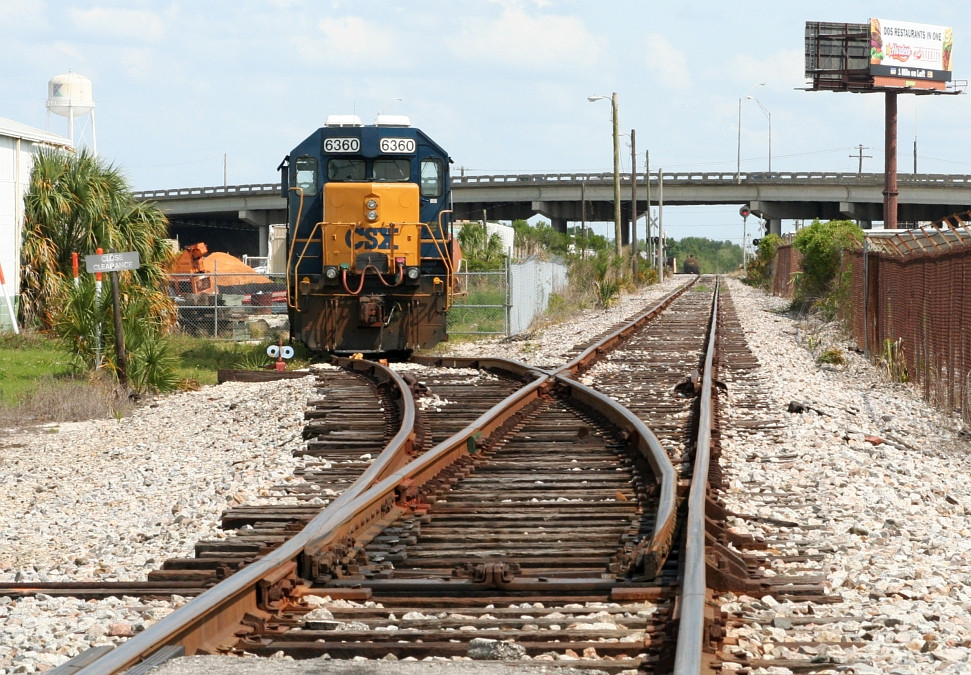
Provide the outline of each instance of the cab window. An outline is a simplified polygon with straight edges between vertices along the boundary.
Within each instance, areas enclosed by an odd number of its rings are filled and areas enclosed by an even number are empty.
[[[380,158],[374,160],[373,167],[373,179],[376,181],[382,181],[403,182],[410,181],[411,167],[411,160],[406,158]]]
[[[328,159],[327,170],[327,177],[329,181],[363,181],[365,178],[365,162],[363,158],[354,158],[341,157]]]
[[[437,197],[442,195],[444,186],[444,175],[442,161],[436,158],[426,158],[421,161],[421,186],[420,190],[423,197]]]
[[[301,189],[304,195],[308,196],[316,194],[317,190],[318,174],[318,164],[316,158],[305,156],[297,159],[295,165],[295,186]]]

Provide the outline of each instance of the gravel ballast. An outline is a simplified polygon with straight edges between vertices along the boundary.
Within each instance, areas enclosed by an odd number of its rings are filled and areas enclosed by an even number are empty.
[[[765,387],[778,411],[783,444],[751,434],[723,438],[727,507],[739,513],[769,515],[768,507],[751,499],[753,481],[768,481],[768,491],[786,492],[800,506],[789,512],[772,505],[772,516],[803,522],[808,516],[819,534],[822,559],[816,563],[828,593],[842,596],[842,603],[811,608],[815,614],[862,619],[804,627],[805,640],[860,642],[863,646],[825,649],[821,655],[777,645],[781,635],[772,618],[805,615],[808,607],[727,594],[720,597],[726,610],[760,618],[761,624],[736,629],[737,648],[754,658],[825,658],[835,665],[852,663],[856,673],[971,673],[971,538],[968,439],[958,418],[932,409],[908,386],[889,382],[838,336],[810,329],[779,312],[787,303],[731,281],[734,303],[751,348],[764,367]],[[0,444],[0,581],[139,580],[168,557],[190,554],[198,539],[226,537],[217,527],[219,516],[227,507],[272,494],[269,487],[290,481],[299,460],[304,403],[312,394],[315,382],[310,378],[258,384],[230,383],[165,397],[121,420],[100,420],[15,432],[6,430]],[[185,600],[151,603],[129,598],[90,602],[40,596],[29,599],[0,598],[0,674],[48,670],[91,646],[117,642],[155,622]],[[625,298],[612,310],[587,310],[562,323],[514,340],[450,344],[451,355],[496,355],[538,365],[562,363],[568,350],[636,312],[687,279],[676,277]],[[846,366],[818,365],[808,347],[810,334],[844,351]],[[749,519],[732,524],[738,531],[769,537],[774,533]],[[786,413],[793,400],[811,405],[805,413]]]

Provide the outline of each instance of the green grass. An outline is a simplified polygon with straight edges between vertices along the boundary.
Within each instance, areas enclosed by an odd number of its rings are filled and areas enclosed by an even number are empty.
[[[467,294],[461,297],[449,310],[447,318],[447,330],[450,335],[475,334],[482,333],[505,333],[505,291],[501,289],[486,288],[470,289]]]
[[[126,394],[110,376],[76,372],[72,366],[71,354],[56,340],[38,333],[19,335],[0,333],[0,426],[8,425],[81,420],[99,417],[119,416],[127,413],[131,407]],[[175,372],[181,388],[192,389],[217,383],[218,369],[257,369],[272,362],[266,354],[267,342],[248,344],[175,335],[167,339],[175,361]],[[287,361],[288,369],[304,367],[314,360],[312,355],[300,346],[295,345],[296,357]]]
[[[37,334],[24,334],[0,333],[0,406],[13,406],[24,396],[37,389],[39,383],[44,379],[67,380],[72,375],[71,355],[54,341]]]

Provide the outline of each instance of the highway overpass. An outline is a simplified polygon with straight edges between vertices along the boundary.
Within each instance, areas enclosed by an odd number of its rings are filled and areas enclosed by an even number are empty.
[[[769,232],[781,232],[781,220],[852,219],[867,227],[874,221],[882,221],[884,173],[857,174],[817,172],[685,173],[663,173],[663,183],[655,172],[650,179],[651,203],[656,206],[663,195],[664,206],[748,204],[753,214],[767,221]],[[453,202],[457,219],[515,220],[542,214],[562,231],[568,223],[613,221],[613,173],[557,173],[453,177]],[[286,206],[279,183],[141,191],[136,198],[155,201],[170,219],[172,234],[185,243],[205,240],[212,250],[225,250],[235,255],[252,254],[266,255],[269,226],[286,223]],[[942,174],[898,174],[900,228],[910,223],[928,222],[971,210],[971,176]],[[622,176],[621,189],[622,209],[626,221],[630,219],[631,177]],[[644,175],[637,178],[637,213],[645,213],[648,187]],[[629,237],[629,226],[624,232],[625,244]]]

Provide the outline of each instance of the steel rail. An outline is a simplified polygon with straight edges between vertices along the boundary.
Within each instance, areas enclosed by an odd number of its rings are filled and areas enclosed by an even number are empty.
[[[382,452],[367,468],[358,479],[344,490],[334,501],[348,501],[361,492],[367,486],[376,482],[411,459],[416,450],[415,446],[416,434],[414,429],[417,413],[416,404],[409,385],[395,370],[372,361],[333,356],[332,363],[350,371],[366,374],[374,380],[394,385],[394,397],[402,406],[400,428]]]
[[[705,510],[708,487],[708,479],[711,456],[712,404],[711,393],[714,385],[713,364],[717,333],[719,284],[715,285],[701,388],[697,438],[691,485],[688,498],[688,510],[686,523],[684,565],[678,634],[675,656],[674,675],[698,675],[702,670],[702,656],[705,643],[705,628],[707,593],[706,570],[706,547]]]
[[[486,439],[548,390],[550,383],[548,378],[539,377],[497,403],[475,420],[419,457],[360,493],[353,503],[334,505],[330,529],[318,528],[319,534],[311,537],[304,548],[302,573],[307,577],[317,576],[314,559],[322,555],[330,547],[336,546],[339,539],[359,533],[383,514],[391,510],[396,502],[417,498],[419,489],[459,459],[478,452],[480,442]]]
[[[400,491],[402,480],[412,481],[420,485],[438,472],[427,468],[444,461],[450,464],[457,456],[442,458],[451,450],[473,452],[477,438],[497,428],[496,412],[515,402],[521,403],[517,410],[538,396],[538,392],[546,383],[546,378],[537,377],[533,382],[510,395],[453,437],[457,440],[453,447],[443,442],[409,465],[405,457],[410,457],[413,430],[403,425],[389,445],[356,482],[333,501],[299,533],[272,552],[208,590],[181,608],[79,671],[85,675],[111,675],[125,671],[164,647],[176,644],[185,645],[187,654],[193,654],[204,645],[233,642],[234,632],[247,615],[257,619],[270,617],[265,610],[267,600],[278,600],[295,590],[298,562],[302,561],[305,569],[312,566],[307,552],[319,551],[323,542],[335,542],[365,527],[382,514],[373,504],[387,502],[389,489],[393,498]],[[372,372],[397,383],[405,409],[404,419],[414,420],[414,403],[404,379],[392,370],[370,361],[337,358],[338,364],[360,372]],[[504,369],[525,373],[535,370],[508,360]],[[217,623],[210,620],[215,616],[221,617]]]
[[[651,539],[638,544],[635,551],[634,567],[646,577],[653,579],[659,574],[671,550],[677,519],[677,475],[671,460],[653,432],[646,426],[642,420],[624,406],[602,393],[564,375],[554,375],[556,381],[568,392],[570,397],[592,409],[596,410],[612,423],[627,432],[628,439],[634,443],[639,451],[647,460],[652,469],[659,484],[658,505],[654,530]]]
[[[451,357],[412,355],[409,362],[427,366],[457,369],[461,368],[494,372],[510,378],[524,380],[528,377],[547,377],[552,374],[550,370],[528,365],[515,360],[500,358],[460,357]]]
[[[605,353],[617,347],[639,328],[641,324],[658,315],[690,287],[695,284],[700,277],[695,276],[690,282],[685,284],[663,298],[654,306],[646,310],[605,337],[599,342],[587,348],[572,360],[554,370],[555,374],[571,377],[588,369]]]
[[[281,606],[292,595],[297,595],[298,575],[314,579],[323,563],[338,562],[333,556],[377,528],[405,503],[418,497],[420,488],[456,461],[477,451],[479,443],[548,391],[555,381],[568,388],[569,393],[627,430],[656,473],[662,501],[651,542],[638,551],[643,570],[657,572],[669,550],[676,511],[676,476],[670,461],[651,431],[623,406],[566,376],[588,366],[602,353],[624,340],[638,325],[659,313],[692,284],[686,284],[593,347],[553,373],[505,359],[419,359],[437,365],[494,369],[536,379],[495,405],[466,427],[412,461],[414,430],[404,425],[388,446],[362,476],[290,540],[80,671],[87,675],[113,675],[133,666],[165,646],[182,644],[190,655],[205,645],[230,644],[244,616],[259,622],[272,616],[267,609]],[[407,386],[398,374],[369,361],[340,359],[341,367],[376,373],[396,382],[404,402],[411,399]],[[414,421],[414,402],[406,403],[403,417]]]
[[[296,561],[315,532],[328,527],[333,513],[340,510],[362,490],[361,486],[392,469],[393,459],[379,459],[362,474],[361,482],[351,485],[300,532],[275,550],[204,592],[184,606],[79,671],[87,675],[111,675],[125,671],[164,647],[178,643],[186,646],[186,654],[192,654],[205,645],[233,642],[234,633],[247,615],[257,619],[269,617],[264,608],[278,601],[295,588]],[[371,373],[397,386],[402,404],[402,426],[381,455],[408,456],[412,449],[415,405],[407,384],[396,372],[377,363],[346,359],[336,359],[338,364],[351,370]],[[215,616],[219,617],[218,623],[210,620]]]

